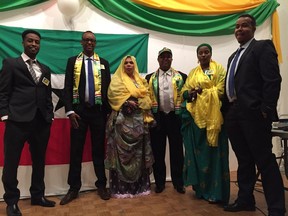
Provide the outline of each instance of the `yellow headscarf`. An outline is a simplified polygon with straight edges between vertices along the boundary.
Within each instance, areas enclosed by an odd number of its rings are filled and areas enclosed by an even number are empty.
[[[143,110],[148,110],[150,111],[152,103],[149,95],[148,88],[148,84],[146,80],[140,76],[138,67],[135,56],[125,56],[122,60],[115,73],[112,77],[111,82],[108,89],[108,96],[109,102],[113,110],[119,111],[125,101],[132,96],[133,97],[138,99],[139,108]],[[124,69],[124,63],[127,58],[131,58],[134,64],[134,77],[137,84],[137,87],[131,78],[127,74]],[[145,122],[150,122],[150,119],[146,119]]]

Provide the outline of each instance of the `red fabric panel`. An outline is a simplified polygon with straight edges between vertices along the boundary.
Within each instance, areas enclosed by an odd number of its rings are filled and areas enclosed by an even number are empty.
[[[69,164],[70,158],[70,124],[69,119],[55,119],[52,124],[50,137],[47,149],[46,156],[46,165],[50,165]],[[83,162],[92,161],[91,148],[90,133],[88,130],[86,141],[84,148],[83,157]],[[26,143],[23,149],[20,161],[20,165],[32,165],[31,160],[28,143]],[[3,166],[4,158],[4,146],[3,142],[5,125],[3,122],[0,122],[0,166]]]

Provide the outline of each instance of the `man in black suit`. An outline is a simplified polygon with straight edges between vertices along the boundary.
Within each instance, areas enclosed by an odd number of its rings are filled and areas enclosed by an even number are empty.
[[[79,55],[69,58],[66,66],[65,87],[65,105],[66,115],[69,117],[71,125],[70,137],[71,141],[70,158],[70,165],[68,179],[68,183],[71,187],[59,204],[64,205],[70,202],[77,197],[81,186],[81,169],[83,149],[87,132],[89,126],[92,146],[92,158],[95,172],[97,179],[95,183],[99,196],[104,200],[110,199],[110,194],[106,187],[107,180],[105,174],[104,161],[105,127],[107,116],[110,113],[111,109],[108,103],[107,94],[108,87],[110,83],[110,70],[109,63],[104,59],[99,57],[94,51],[96,44],[96,38],[93,32],[87,31],[82,34],[82,38],[81,42],[83,50]]]
[[[233,53],[228,61],[228,70],[226,82],[226,86],[227,102],[225,106],[224,113],[228,135],[233,149],[236,155],[238,162],[237,178],[239,187],[238,196],[234,203],[224,207],[225,211],[235,212],[242,211],[255,211],[255,199],[253,193],[256,177],[255,164],[261,175],[263,188],[268,207],[269,215],[278,216],[284,216],[285,212],[285,199],[283,181],[276,160],[275,156],[272,152],[272,136],[271,132],[272,122],[278,120],[276,108],[280,90],[281,78],[278,64],[277,53],[271,40],[254,40],[254,34],[256,27],[256,22],[254,17],[248,14],[240,16],[237,21],[234,32],[237,40],[240,46],[241,51]]]
[[[179,71],[174,70],[171,66],[172,62],[172,51],[165,47],[159,51],[158,56],[159,69],[155,72],[149,74],[145,77],[149,85],[151,94],[153,114],[157,122],[157,126],[151,129],[151,144],[155,160],[153,167],[153,172],[156,186],[155,191],[156,193],[160,193],[165,189],[166,173],[165,157],[166,149],[166,142],[167,136],[169,141],[170,163],[172,182],[177,192],[184,194],[185,192],[183,178],[182,176],[184,160],[183,151],[183,144],[181,132],[180,106],[181,102],[180,92],[182,87],[185,82],[187,75]]]
[[[50,129],[53,117],[53,107],[51,93],[51,73],[49,67],[39,62],[36,57],[40,49],[40,43],[41,37],[39,33],[33,30],[25,30],[22,34],[24,52],[17,58],[8,58],[3,60],[3,64],[0,76],[0,112],[1,120],[5,122],[4,143],[4,163],[2,179],[5,192],[4,199],[7,204],[6,212],[8,216],[22,215],[17,203],[20,197],[20,192],[18,188],[17,171],[24,143],[28,142],[32,160],[32,177],[30,190],[31,196],[31,204],[47,207],[54,207],[56,203],[45,198],[45,185],[44,181],[45,159],[46,150],[50,134]]]

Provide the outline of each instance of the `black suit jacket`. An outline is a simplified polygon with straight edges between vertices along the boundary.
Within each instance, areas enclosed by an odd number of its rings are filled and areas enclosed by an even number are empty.
[[[77,56],[73,56],[68,59],[66,68],[65,81],[65,87],[64,91],[65,97],[65,112],[74,111],[77,105],[73,105],[73,99],[74,67]],[[111,79],[109,63],[105,59],[101,58],[100,59],[100,64],[105,66],[104,67],[101,71],[101,88],[102,106],[102,110],[108,113],[112,112],[111,111],[111,108],[108,102],[107,92]],[[80,77],[79,89],[79,95],[80,105],[84,107],[85,101],[85,89],[86,83],[85,64],[83,61],[82,65]],[[84,57],[83,60],[84,62]]]
[[[53,116],[53,108],[51,92],[51,73],[50,68],[45,65],[38,62],[41,69],[42,74],[39,80],[38,84],[35,83],[26,65],[21,56],[17,58],[8,58],[3,60],[3,66],[0,75],[0,116],[8,115],[8,119],[13,121],[20,122],[26,122],[31,121],[34,117],[38,109],[40,110],[43,116],[48,123],[52,122]]]
[[[238,102],[242,109],[248,113],[246,114],[252,114],[260,111],[267,113],[272,121],[277,121],[278,117],[276,108],[281,86],[281,78],[278,64],[277,53],[271,40],[262,40],[258,41],[253,39],[239,61],[238,67],[235,76],[235,88]],[[228,69],[231,62],[236,52],[229,57],[228,64]],[[226,97],[226,107],[228,100]]]

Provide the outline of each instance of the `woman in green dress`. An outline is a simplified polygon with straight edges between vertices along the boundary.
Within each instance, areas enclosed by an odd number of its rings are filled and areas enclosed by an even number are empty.
[[[224,93],[224,85],[226,72],[222,65],[212,60],[211,61],[212,51],[212,47],[208,44],[200,44],[197,49],[197,54],[199,65],[191,70],[185,83],[182,89],[182,96],[184,100],[182,114],[182,130],[183,140],[185,148],[184,177],[185,186],[191,185],[198,198],[202,198],[206,200],[210,203],[221,203],[225,204],[229,202],[230,186],[230,178],[228,158],[228,139],[223,126],[223,119],[221,111],[221,98]]]

